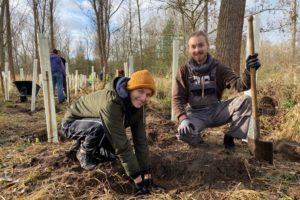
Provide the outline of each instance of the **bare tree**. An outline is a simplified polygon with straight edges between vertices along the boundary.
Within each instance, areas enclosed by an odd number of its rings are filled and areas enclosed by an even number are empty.
[[[192,30],[191,31],[193,32],[197,30],[198,29],[197,25],[199,22],[199,20],[203,14],[203,13],[205,10],[204,8],[206,0],[191,1],[185,0],[169,0],[168,2],[167,0],[168,7],[173,9],[179,11],[184,18],[188,21],[190,25]]]
[[[249,8],[247,8],[247,13],[245,17],[247,17],[250,15],[256,15],[262,13],[268,13],[268,17],[267,17],[263,20],[266,21],[265,25],[260,26],[261,32],[266,32],[277,31],[284,32],[289,30],[287,30],[290,26],[290,14],[291,9],[288,8],[291,1],[285,0],[276,0],[278,1],[270,0],[259,0],[261,1],[256,1],[255,6],[253,6]]]
[[[143,65],[143,55],[142,40],[142,33],[141,18],[140,8],[140,4],[139,0],[136,0],[138,13],[138,17],[139,29],[139,37],[140,53],[140,58],[141,70],[144,66]]]
[[[208,8],[209,0],[205,0],[204,11],[204,30],[203,30],[207,35],[208,33],[208,22],[209,16],[208,18],[209,9]]]
[[[133,52],[132,47],[132,23],[133,25],[132,20],[132,11],[131,0],[129,0],[129,53],[131,56]]]
[[[120,7],[123,2],[123,0],[119,3],[115,9],[115,10],[112,9],[112,5],[113,5],[111,0],[89,0],[94,12],[94,21],[96,25],[97,41],[97,46],[99,51],[100,57],[100,61],[101,65],[103,68],[104,86],[106,83],[106,77],[105,79],[108,69],[108,61],[110,50],[110,21],[111,17],[115,14]]]
[[[35,44],[34,49],[35,50],[34,59],[37,59],[38,61],[38,73],[41,73],[40,63],[39,59],[38,44],[38,40],[37,35],[39,28],[39,22],[38,5],[37,0],[32,0],[32,5],[34,20],[34,40]]]
[[[180,14],[181,20],[181,28],[184,42],[185,40],[186,42],[187,35],[199,29],[199,25],[204,21],[200,22],[201,17],[206,17],[202,15],[204,15],[206,11],[206,6],[208,5],[207,0],[200,0],[196,1],[190,0],[170,0],[166,1],[158,0],[158,1],[167,3],[166,4],[166,8],[165,6],[164,9],[171,9],[176,11]],[[184,50],[185,53],[185,49]]]
[[[9,66],[11,74],[11,77],[14,82],[15,80],[15,75],[14,66],[13,57],[12,40],[11,27],[10,16],[9,0],[6,0],[6,21],[7,43],[8,58]]]
[[[238,0],[240,1],[232,0],[221,0],[221,6],[219,16],[219,20],[217,33],[216,44],[216,57],[223,63],[233,68],[235,72],[240,73],[240,60],[241,44],[243,27],[245,8],[246,0]]]
[[[55,42],[54,26],[54,12],[55,4],[55,0],[49,0],[49,18],[50,34],[50,39],[51,49],[54,49],[56,47]]]
[[[291,46],[292,62],[296,61],[295,60],[295,53],[296,41],[297,25],[297,0],[294,0],[290,3],[292,3],[291,8],[290,14],[291,26]]]
[[[32,3],[31,7],[32,7],[33,14],[34,18],[34,44],[35,42],[34,51],[35,49],[34,59],[37,59],[38,61],[38,73],[40,73],[41,72],[39,56],[38,47],[38,43],[37,34],[40,33],[45,33],[46,31],[46,18],[47,4],[47,0],[27,0],[32,2],[31,3],[29,2],[30,5]]]
[[[0,6],[1,6],[0,11],[0,72],[2,72],[4,67],[5,59],[4,42],[4,20],[5,4],[5,0],[2,0]],[[1,88],[3,94],[4,92],[4,86],[3,81],[2,74],[0,74]]]

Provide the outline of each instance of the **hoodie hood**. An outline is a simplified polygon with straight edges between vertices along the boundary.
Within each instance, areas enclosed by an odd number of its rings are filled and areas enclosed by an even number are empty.
[[[114,87],[117,93],[122,99],[130,97],[129,96],[129,94],[127,88],[127,84],[129,80],[129,78],[125,77],[119,77],[115,79],[114,82],[115,87]]]

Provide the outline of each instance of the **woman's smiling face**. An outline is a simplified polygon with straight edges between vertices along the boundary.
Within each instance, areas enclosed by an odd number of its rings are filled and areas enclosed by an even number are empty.
[[[147,103],[152,95],[152,90],[144,88],[140,88],[142,89],[136,89],[131,91],[130,94],[130,98],[132,105],[136,108],[140,108]]]

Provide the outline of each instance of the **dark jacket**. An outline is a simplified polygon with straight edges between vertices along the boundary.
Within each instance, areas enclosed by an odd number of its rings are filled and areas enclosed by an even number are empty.
[[[221,100],[223,93],[226,88],[234,90],[240,92],[250,89],[250,73],[245,69],[244,73],[240,76],[234,72],[231,68],[221,63],[217,60],[213,58],[210,55],[207,57],[211,59],[208,66],[205,66],[209,69],[206,71],[211,72],[214,68],[215,72],[215,80],[217,89],[215,94],[217,100]],[[190,92],[189,87],[189,78],[194,75],[191,72],[191,64],[192,58],[189,62],[179,68],[176,75],[175,83],[173,89],[173,95],[172,97],[173,107],[178,120],[181,115],[186,114],[186,106],[189,106],[192,100],[189,97]],[[202,73],[204,75],[206,74]]]
[[[59,55],[52,53],[50,54],[50,58],[51,70],[52,74],[57,73],[63,73],[61,74],[65,75],[65,69],[62,61]]]
[[[121,162],[127,174],[132,177],[143,171],[150,170],[150,165],[149,152],[145,130],[144,117],[144,113],[143,108],[137,109],[132,106],[126,89],[128,78],[122,77],[118,77],[113,80],[111,84],[107,85],[105,89],[96,92],[82,97],[70,107],[65,116],[65,119],[88,118],[100,118],[104,127],[105,133]],[[133,148],[127,136],[125,128],[131,126],[133,145]]]

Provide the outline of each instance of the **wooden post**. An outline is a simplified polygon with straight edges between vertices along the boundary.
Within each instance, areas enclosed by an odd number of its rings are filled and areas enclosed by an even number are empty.
[[[92,92],[96,91],[95,90],[95,72],[93,72],[92,75]],[[104,74],[103,75],[105,78]]]
[[[5,67],[4,72],[2,72],[4,86],[5,96],[5,101],[8,101],[10,99],[9,96],[9,89],[10,91],[9,84],[9,79],[8,81],[9,77],[8,79],[9,74],[8,71],[9,73],[8,67],[9,69],[9,63],[7,62],[5,62]]]
[[[75,86],[74,87],[75,91],[75,95],[77,95],[78,89],[78,70],[75,70]]]
[[[39,77],[39,84],[42,88],[43,82],[43,75],[41,74],[40,73],[38,79]]]
[[[53,90],[52,77],[52,73],[50,67],[49,51],[48,42],[48,38],[47,38],[42,34],[38,33],[38,44],[42,74],[43,78],[43,91],[46,119],[47,128],[48,142],[51,142],[58,143],[57,124],[56,119],[55,106]]]
[[[67,101],[69,104],[70,100],[70,92],[69,77],[69,67],[67,62],[65,67],[66,67],[65,71],[66,69],[66,85],[67,97]]]
[[[94,79],[94,66],[92,66],[91,69],[91,73],[89,79],[91,77],[92,80],[91,81],[92,92],[96,91],[95,90]],[[103,74],[103,81],[104,79],[104,72]]]
[[[83,84],[83,74],[80,74],[79,77],[79,88],[80,92],[82,92]]]
[[[254,40],[254,44],[255,50],[254,48],[255,53],[259,53],[260,49],[260,19],[259,14],[253,16],[253,28]],[[248,38],[250,37],[247,37],[246,52],[246,59],[249,54],[250,56],[249,51],[249,42]],[[243,93],[247,95],[250,96],[251,96],[251,90],[248,90]],[[256,77],[257,79],[257,76]]]
[[[129,77],[129,73],[128,64],[127,62],[124,62],[124,69],[125,77]]]
[[[8,96],[9,98],[9,93],[11,90],[11,72],[9,71],[7,71],[7,82],[8,92]]]
[[[7,83],[7,76],[5,72],[6,71],[2,71],[2,74],[4,87],[5,101],[8,101],[9,99],[9,95]]]
[[[70,76],[71,78],[70,84],[71,82],[70,87],[70,88],[74,88],[75,82],[74,74],[70,74],[72,75]]]
[[[94,66],[91,66],[91,74],[95,73],[94,72]]]
[[[175,78],[178,67],[179,48],[179,40],[176,38],[174,38],[173,41],[173,51],[172,68],[172,91],[173,93],[173,89],[175,82]],[[176,119],[174,109],[172,105],[171,108],[171,119],[172,121],[176,121]]]
[[[20,80],[25,80],[24,77],[24,72],[23,68],[20,68]]]
[[[84,88],[86,88],[87,84],[87,78],[86,77],[88,76],[84,75],[83,77],[84,81],[83,79],[84,86],[83,84]]]
[[[10,74],[9,67],[9,63],[7,62],[5,62],[5,72],[4,70],[5,76],[6,85],[7,91],[6,89],[7,94],[6,95],[7,99],[5,100],[9,100],[10,98],[9,93],[11,89],[10,85],[11,83]]]
[[[34,59],[33,71],[32,82],[32,87],[31,102],[31,112],[34,112],[35,111],[36,97],[36,91],[37,75],[37,66],[38,60],[36,59]]]
[[[254,43],[254,51],[255,53],[259,53],[260,47],[260,19],[259,14],[254,16],[253,17],[253,25]],[[243,139],[241,140],[245,142],[248,141],[248,138],[253,139],[257,137],[255,134],[256,125],[254,124],[255,122],[253,119],[253,117],[250,118],[249,126],[247,134],[247,139]],[[249,48],[248,48],[250,44],[249,37],[247,37],[246,55],[246,59],[249,54]],[[251,97],[251,89],[246,91],[243,93]],[[248,33],[249,35],[249,30]],[[257,75],[256,77],[257,80]],[[255,73],[257,74],[257,72]]]
[[[134,64],[133,57],[131,54],[129,57],[129,76],[130,78],[133,72],[134,74]]]
[[[292,64],[293,79],[293,84],[297,86],[298,84],[299,86],[300,74],[300,65],[294,64]]]

